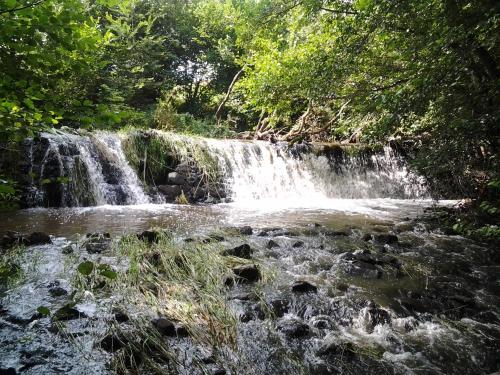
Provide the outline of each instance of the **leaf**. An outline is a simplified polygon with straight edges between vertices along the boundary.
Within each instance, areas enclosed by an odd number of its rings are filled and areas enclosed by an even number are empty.
[[[103,264],[98,266],[99,272],[100,275],[107,278],[111,280],[113,280],[117,278],[117,272],[113,270],[110,266],[106,264]]]
[[[16,0],[5,0],[6,7],[9,9],[11,9],[15,8],[16,4]]]
[[[48,316],[50,315],[50,311],[49,308],[48,308],[44,306],[40,306],[37,308],[37,312],[41,315],[44,316]]]
[[[81,263],[80,263],[77,268],[78,272],[83,275],[86,276],[90,275],[94,269],[94,263],[90,261],[85,261]]]

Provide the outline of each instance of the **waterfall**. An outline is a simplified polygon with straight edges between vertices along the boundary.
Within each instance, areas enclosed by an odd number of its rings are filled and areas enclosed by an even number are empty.
[[[29,172],[31,183],[28,189],[31,198],[27,205],[34,206],[69,207],[80,206],[130,204],[149,203],[149,198],[145,193],[137,176],[129,165],[121,148],[121,140],[119,135],[110,133],[99,132],[92,135],[79,135],[66,133],[58,134],[41,133],[39,139],[30,140],[27,152],[29,160]]]
[[[203,164],[207,161],[218,168],[216,184],[224,190],[223,194],[215,193],[235,204],[265,206],[278,204],[282,206],[327,207],[332,200],[387,198],[409,199],[427,197],[424,181],[410,171],[404,158],[388,146],[379,151],[351,152],[339,147],[326,152],[318,152],[313,146],[289,147],[286,143],[276,144],[260,141],[218,140],[184,136],[170,133],[152,132],[145,138],[138,138],[145,146],[151,137],[163,140],[157,160],[178,160],[178,165],[165,165],[160,177],[153,180],[147,195],[137,174],[138,170],[146,170],[142,163],[144,151],[132,157],[135,166],[130,165],[123,150],[122,139],[130,140],[133,134],[121,135],[105,132],[97,132],[85,135],[66,133],[51,134],[43,133],[29,144],[26,151],[29,167],[26,172],[30,177],[26,188],[27,206],[41,206],[64,207],[101,205],[130,205],[174,200],[183,191],[193,201],[214,201],[214,186],[203,179]],[[177,178],[168,177],[171,171],[176,171]],[[192,173],[193,169],[198,172],[195,176],[181,174]],[[195,164],[186,164],[187,159]]]
[[[294,153],[284,144],[277,145],[260,141],[245,142],[237,141],[206,140],[206,146],[217,159],[225,178],[231,199],[236,202],[251,204],[256,201],[311,204],[312,203],[320,204],[328,199],[421,198],[427,195],[424,180],[410,172],[404,159],[388,146],[382,152],[354,155],[344,155],[340,158],[326,155],[316,155],[312,152]]]

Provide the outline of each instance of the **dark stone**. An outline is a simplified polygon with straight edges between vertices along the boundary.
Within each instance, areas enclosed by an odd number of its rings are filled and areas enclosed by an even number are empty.
[[[0,242],[0,247],[4,248],[8,248],[17,245],[25,244],[26,239],[19,233],[17,232],[11,231],[7,231],[5,235],[2,238]]]
[[[146,230],[141,233],[137,235],[137,238],[142,241],[149,243],[149,244],[158,243],[161,236],[161,232],[153,230]]]
[[[253,234],[253,230],[252,227],[248,226],[242,226],[244,227],[237,228],[238,232],[243,235],[251,235]]]
[[[189,332],[187,328],[183,326],[177,326],[176,329],[176,333],[177,337],[185,337],[189,336]]]
[[[389,312],[385,310],[378,308],[372,308],[368,310],[370,317],[371,326],[372,330],[377,325],[386,324],[390,324],[391,322],[391,318]]]
[[[0,375],[17,375],[17,373],[15,369],[11,367],[9,368],[0,368]]]
[[[52,242],[49,235],[43,232],[32,232],[27,238],[27,245],[32,245],[51,244]]]
[[[330,342],[326,342],[320,346],[316,354],[321,357],[341,357],[347,359],[353,359],[356,354],[356,349],[353,343],[348,342],[344,343]]]
[[[128,315],[123,311],[119,309],[116,309],[114,312],[114,319],[119,323],[124,323],[129,321],[130,319]]]
[[[94,233],[92,234],[87,234],[86,239],[84,243],[85,245],[85,249],[90,253],[100,253],[105,251],[109,249],[111,244],[111,239],[109,233]]]
[[[377,279],[381,278],[383,274],[381,270],[377,268],[374,264],[362,261],[356,261],[353,263],[347,264],[345,271],[348,275],[362,277],[366,279]]]
[[[177,172],[172,172],[168,174],[168,183],[172,185],[184,185],[186,182],[186,180],[184,176]]]
[[[248,306],[244,313],[238,319],[242,322],[248,322],[252,320],[257,320],[255,319],[261,320],[265,319],[265,314],[262,308],[259,304],[256,304]]]
[[[244,265],[233,268],[233,272],[240,282],[254,282],[259,280],[261,276],[258,267],[255,265]]]
[[[85,317],[85,314],[82,313],[75,309],[73,304],[68,304],[59,309],[53,314],[52,319],[55,321],[65,321],[78,319],[81,317]]]
[[[225,375],[227,374],[225,370],[224,369],[216,368],[218,369],[214,369],[211,373],[211,375]]]
[[[49,292],[52,297],[57,297],[65,295],[69,294],[68,293],[68,291],[63,288],[59,286],[55,286],[51,288],[50,287]]]
[[[388,233],[377,233],[379,234],[375,234],[374,237],[375,241],[382,244],[393,244],[398,242],[398,238],[396,235]]]
[[[288,311],[288,303],[286,300],[280,299],[271,300],[269,304],[270,306],[273,314],[276,318],[280,318],[284,316]]]
[[[276,242],[273,240],[269,240],[267,243],[266,248],[268,249],[277,248],[275,247],[280,247],[280,245]]]
[[[314,327],[320,329],[324,329],[322,330],[329,329],[329,330],[333,329],[334,325],[332,320],[330,316],[324,315],[319,315],[314,317],[310,320],[310,324]]]
[[[306,281],[300,281],[300,280],[293,283],[292,288],[292,292],[297,293],[317,293],[317,287],[314,285]]]
[[[175,185],[161,185],[157,187],[158,191],[163,194],[165,198],[169,201],[174,201],[175,199],[176,198],[182,194],[182,190],[181,186]]]
[[[176,336],[176,328],[174,323],[169,320],[165,318],[159,318],[152,321],[153,326],[163,335],[166,336]]]
[[[297,318],[283,318],[278,322],[277,326],[277,330],[283,333],[288,337],[293,338],[300,338],[309,336],[311,332],[309,325],[301,320]]]
[[[195,241],[193,238],[186,238],[185,237],[184,242],[189,243],[191,243]]]
[[[111,353],[113,353],[119,350],[125,346],[125,340],[117,335],[112,333],[111,333],[107,335],[100,341],[100,347],[105,351]]]
[[[367,233],[363,235],[362,240],[365,241],[369,241],[373,239],[373,238],[372,234],[368,233]]]
[[[241,245],[236,247],[232,249],[228,249],[224,251],[223,251],[222,255],[227,256],[232,256],[241,258],[246,259],[250,259],[253,251],[252,251],[251,247],[247,244],[243,244]]]
[[[62,248],[62,253],[68,255],[68,254],[72,254],[73,253],[75,249],[74,250],[74,246],[75,245],[72,244],[68,245]]]
[[[298,248],[304,246],[304,242],[302,241],[297,241],[291,246],[294,248]]]

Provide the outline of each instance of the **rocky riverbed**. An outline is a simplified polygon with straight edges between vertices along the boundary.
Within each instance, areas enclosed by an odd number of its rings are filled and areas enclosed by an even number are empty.
[[[79,374],[90,371],[97,374],[120,373],[238,374],[333,374],[338,373],[409,374],[490,374],[500,370],[499,257],[497,248],[458,237],[444,234],[442,230],[418,219],[365,219],[361,221],[340,216],[340,220],[314,220],[283,226],[254,225],[211,223],[183,229],[167,227],[124,233],[98,231],[86,234],[62,236],[59,230],[54,233],[8,233],[2,240],[2,280],[0,316],[0,374]]]

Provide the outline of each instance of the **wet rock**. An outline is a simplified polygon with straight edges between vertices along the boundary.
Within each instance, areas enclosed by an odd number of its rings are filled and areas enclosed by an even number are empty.
[[[43,232],[33,232],[27,237],[26,242],[27,245],[34,245],[49,244],[53,243],[49,235]]]
[[[185,337],[189,336],[189,332],[187,328],[183,326],[178,325],[177,327],[176,325],[176,336],[179,337]]]
[[[271,249],[276,248],[281,246],[276,242],[273,240],[269,240],[266,245],[267,250],[268,249]]]
[[[8,368],[0,368],[0,375],[17,375],[17,371],[13,368],[12,367]]]
[[[0,241],[0,247],[3,248],[9,248],[14,246],[17,245],[25,244],[26,239],[23,236],[23,235],[17,232],[13,231],[7,231]]]
[[[265,314],[260,304],[253,304],[249,306],[247,306],[247,307],[242,315],[240,315],[239,320],[242,322],[248,322],[252,320],[257,320],[255,319],[261,320],[265,319]]]
[[[114,309],[113,314],[114,312],[114,319],[119,323],[124,323],[129,321],[130,319],[127,313],[120,309]]]
[[[221,242],[225,241],[225,238],[222,236],[218,234],[213,233],[209,235],[209,238],[210,242]]]
[[[361,277],[367,279],[378,279],[382,277],[383,273],[380,269],[375,266],[374,264],[362,261],[356,261],[356,262],[348,264],[344,267],[345,272],[350,276],[354,276]]]
[[[225,370],[220,368],[218,368],[213,370],[212,369],[211,375],[225,375],[227,374]]]
[[[241,258],[246,259],[250,259],[253,252],[249,244],[243,244],[241,245],[236,247],[232,249],[228,249],[224,251],[223,251],[222,255],[227,256],[232,256]]]
[[[152,321],[153,326],[163,335],[166,336],[176,336],[176,327],[174,323],[169,320],[165,318],[159,318]]]
[[[154,230],[146,230],[141,233],[137,235],[137,238],[142,241],[149,243],[149,244],[158,243],[162,235],[162,232]]]
[[[75,248],[76,246],[72,244],[70,244],[62,248],[62,253],[66,255],[71,254],[75,251]]]
[[[179,196],[182,194],[182,187],[177,185],[161,185],[157,187],[158,191],[163,194],[163,195],[167,201],[172,202]]]
[[[356,353],[356,349],[353,343],[347,342],[338,342],[328,337],[323,344],[319,347],[317,351],[317,355],[322,358],[327,357],[341,357],[347,359],[351,359],[355,357]]]
[[[238,232],[242,235],[251,235],[253,234],[253,230],[252,227],[248,226],[245,226],[237,228]]]
[[[292,286],[292,292],[297,293],[317,293],[317,287],[314,285],[306,281],[300,280],[299,281],[295,281],[293,285]]]
[[[58,297],[63,296],[68,294],[68,291],[65,289],[59,286],[54,286],[49,289],[49,292],[52,297]]]
[[[283,317],[289,310],[288,305],[288,301],[287,301],[283,299],[274,299],[269,302],[270,307],[274,316],[274,317],[279,318]]]
[[[168,183],[172,185],[184,185],[186,182],[186,180],[184,176],[177,172],[172,172],[168,174]]]
[[[74,308],[74,304],[71,303],[66,305],[59,309],[53,314],[52,319],[55,321],[64,321],[73,320],[81,318],[86,317],[85,315]]]
[[[362,236],[362,240],[367,242],[372,240],[373,238],[372,234],[368,233],[367,233]]]
[[[298,318],[291,317],[287,317],[280,320],[277,324],[277,330],[281,332],[290,338],[301,338],[305,337],[310,336],[311,330],[308,324]]]
[[[294,248],[299,248],[303,246],[304,246],[304,242],[302,241],[297,241],[291,246]]]
[[[104,252],[109,249],[111,245],[111,239],[109,233],[88,233],[84,242],[85,248],[91,254]]]
[[[233,268],[233,272],[240,282],[254,282],[259,280],[261,276],[259,268],[255,265],[244,265]]]
[[[399,239],[398,238],[396,235],[388,233],[378,233],[374,235],[374,240],[379,243],[384,244],[392,244],[397,243]]]
[[[374,327],[378,325],[389,324],[391,323],[391,317],[388,311],[378,308],[371,308],[366,312],[369,314],[371,327],[370,327],[372,332],[374,328]]]
[[[255,293],[251,292],[238,292],[238,293],[231,295],[230,299],[244,301],[256,300],[257,299],[257,295]]]
[[[104,337],[100,342],[100,347],[105,351],[110,353],[114,353],[119,350],[125,346],[125,341],[123,337],[119,337],[116,333],[110,333]]]

